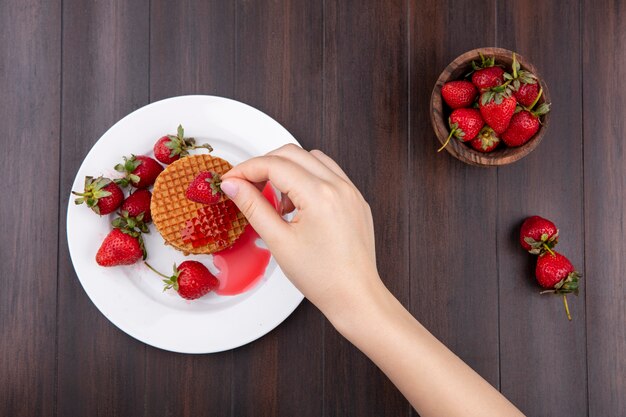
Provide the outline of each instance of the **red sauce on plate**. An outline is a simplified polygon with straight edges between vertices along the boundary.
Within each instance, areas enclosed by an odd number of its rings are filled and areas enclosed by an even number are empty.
[[[247,225],[243,233],[231,247],[213,254],[213,263],[220,271],[217,277],[220,282],[219,288],[215,292],[220,295],[236,295],[247,291],[256,285],[263,277],[271,256],[268,250],[257,246],[256,242],[259,236],[251,225]],[[263,194],[270,203],[278,210],[278,200],[269,182],[263,190]]]

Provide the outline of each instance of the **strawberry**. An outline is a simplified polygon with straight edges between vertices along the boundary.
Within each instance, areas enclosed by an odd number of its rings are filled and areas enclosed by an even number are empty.
[[[540,88],[539,83],[536,82],[532,84],[521,84],[518,90],[514,91],[513,93],[518,103],[526,107],[530,108],[532,104],[538,96]]]
[[[567,302],[566,295],[570,293],[578,295],[579,280],[581,276],[566,257],[557,252],[543,253],[538,259],[535,272],[537,281],[541,287],[548,289],[540,294],[551,293],[559,295],[563,295],[563,300],[568,320],[572,320]]]
[[[124,198],[123,192],[120,187],[109,179],[102,177],[95,178],[88,176],[85,179],[84,192],[80,193],[72,191],[72,194],[79,196],[75,201],[76,205],[86,203],[94,212],[100,215],[104,215],[112,213],[121,205]]]
[[[220,188],[221,180],[220,176],[216,173],[204,171],[198,174],[188,187],[185,194],[187,198],[192,201],[204,204],[215,204],[219,202],[223,194]]]
[[[452,112],[449,118],[450,133],[446,141],[438,151],[438,152],[444,149],[449,142],[452,136],[454,136],[462,142],[466,142],[472,140],[478,133],[484,124],[479,111],[472,108],[463,108],[461,109],[457,109]]]
[[[136,217],[143,213],[142,220],[146,223],[151,222],[151,217],[150,204],[152,195],[151,192],[145,189],[139,189],[128,196],[121,206],[121,212],[127,212],[131,217]]]
[[[142,243],[139,238],[130,234],[119,228],[114,228],[106,237],[98,251],[96,256],[96,260],[99,265],[106,267],[121,265],[129,265],[134,263],[145,256]]]
[[[183,126],[179,124],[177,131],[177,135],[167,135],[160,138],[154,146],[154,153],[157,160],[165,164],[170,164],[175,161],[184,156],[187,156],[189,150],[200,148],[206,148],[210,153],[214,150],[209,144],[195,145],[195,138],[185,138]]]
[[[504,87],[500,86],[482,93],[479,102],[479,107],[480,113],[485,123],[491,127],[496,134],[501,134],[506,130],[515,111],[516,107],[516,101]]]
[[[441,89],[441,93],[444,100],[452,109],[456,109],[466,107],[470,107],[474,101],[478,93],[477,89],[471,82],[462,80],[464,81],[453,81],[445,83]]]
[[[509,88],[511,89],[518,103],[525,107],[532,108],[532,104],[538,96],[540,88],[535,75],[528,71],[522,70],[519,63],[516,58],[516,54],[513,52],[512,75],[505,72],[504,77],[506,82],[510,84]]]
[[[523,249],[532,254],[538,255],[544,253],[545,251],[552,252],[552,248],[558,243],[559,231],[553,222],[544,218],[535,215],[525,219],[520,230],[520,243]]]
[[[184,261],[178,267],[174,263],[173,275],[169,277],[159,272],[146,262],[144,263],[153,271],[164,278],[163,281],[165,284],[164,291],[171,288],[178,292],[181,297],[189,300],[193,300],[202,297],[219,286],[219,282],[215,276],[201,263],[197,261]]]
[[[137,188],[146,188],[154,184],[157,176],[163,171],[163,167],[156,161],[148,156],[140,155],[139,156],[131,155],[130,158],[124,157],[124,162],[116,165],[114,169],[119,172],[125,173],[125,177],[115,180],[120,186],[125,187],[130,184]]]
[[[502,133],[501,137],[505,144],[511,147],[518,147],[528,142],[538,131],[540,127],[540,117],[549,112],[550,104],[546,103],[542,103],[535,111],[521,110],[519,107],[518,110],[513,116],[506,131]]]
[[[495,57],[486,57],[479,53],[482,62],[478,64],[476,62],[472,61],[473,72],[471,76],[472,82],[481,92],[503,84],[505,71],[500,67],[495,65]]]
[[[472,148],[480,152],[488,153],[492,151],[499,146],[500,140],[491,127],[485,126],[481,130],[477,136],[472,140],[469,143]]]

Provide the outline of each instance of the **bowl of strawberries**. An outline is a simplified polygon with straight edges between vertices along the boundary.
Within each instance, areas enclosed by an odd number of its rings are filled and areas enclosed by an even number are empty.
[[[432,125],[440,144],[439,151],[445,149],[456,158],[471,165],[488,167],[510,164],[526,156],[539,145],[549,124],[549,95],[546,85],[534,66],[523,57],[512,51],[500,48],[478,48],[460,55],[443,70],[432,91],[430,107]]]

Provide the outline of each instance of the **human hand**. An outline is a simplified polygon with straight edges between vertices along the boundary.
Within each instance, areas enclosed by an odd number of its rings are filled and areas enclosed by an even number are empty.
[[[264,156],[253,158],[238,165],[222,176],[221,188],[236,204],[265,242],[286,275],[302,293],[328,316],[341,307],[347,305],[354,296],[382,285],[376,269],[373,223],[370,208],[358,190],[343,171],[330,157],[317,150],[308,152],[290,143]],[[259,185],[269,180],[283,194],[282,205],[285,213],[297,208],[294,218],[289,222],[281,217],[259,191]]]

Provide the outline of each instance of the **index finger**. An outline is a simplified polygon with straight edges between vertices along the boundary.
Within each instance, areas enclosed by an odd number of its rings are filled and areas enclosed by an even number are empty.
[[[258,183],[269,181],[281,192],[289,196],[289,198],[299,209],[307,204],[306,190],[311,190],[316,183],[322,180],[314,174],[305,169],[292,161],[277,155],[267,155],[252,158],[234,167],[222,176],[224,180],[235,177],[246,180],[253,183]]]

